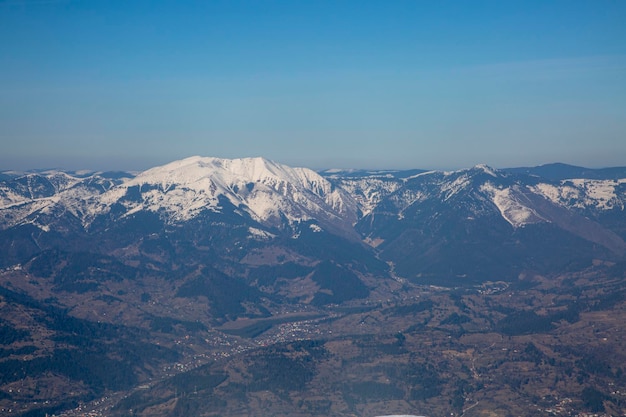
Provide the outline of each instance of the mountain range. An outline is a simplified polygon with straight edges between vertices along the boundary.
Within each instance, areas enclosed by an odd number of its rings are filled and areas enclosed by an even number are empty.
[[[218,252],[222,260],[241,263],[253,253],[270,250],[289,253],[274,264],[296,261],[300,249],[292,249],[314,232],[329,240],[342,241],[360,253],[357,262],[394,264],[394,273],[413,282],[456,283],[514,278],[525,271],[545,273],[567,266],[589,264],[595,258],[614,260],[626,255],[624,208],[626,200],[626,172],[619,169],[591,170],[557,164],[542,167],[499,170],[483,165],[453,172],[421,171],[327,171],[318,173],[305,168],[294,168],[261,158],[227,159],[192,157],[138,173],[83,173],[56,171],[25,173],[4,172],[0,188],[0,227],[4,245],[0,265],[5,267],[23,262],[42,250],[74,245],[95,245],[113,250],[109,245],[133,239],[131,230],[156,233],[164,244],[172,239],[167,236],[194,234],[200,241],[195,244]],[[563,173],[580,174],[576,177],[563,178]],[[239,257],[234,251],[247,254]]]
[[[602,278],[619,276],[626,260],[626,168],[591,169],[555,164],[535,168],[496,169],[482,164],[462,171],[322,170],[294,168],[262,158],[220,159],[194,156],[141,172],[0,171],[0,410],[15,409],[14,415],[33,416],[64,412],[95,398],[114,398],[105,415],[125,415],[128,409],[142,405],[143,415],[186,415],[173,386],[191,388],[182,382],[153,383],[182,373],[210,391],[226,384],[234,397],[245,396],[237,379],[255,374],[246,366],[227,361],[226,367],[197,376],[191,363],[197,366],[249,354],[302,369],[295,386],[306,387],[321,370],[313,371],[300,362],[288,362],[299,355],[318,357],[344,339],[330,341],[328,334],[343,328],[344,336],[368,328],[378,347],[401,354],[386,339],[402,342],[379,325],[401,319],[404,312],[433,325],[437,331],[511,332],[508,319],[549,331],[553,321],[565,322],[598,305],[614,305],[603,298],[590,299],[573,307],[570,293],[561,294],[545,307],[551,322],[501,307],[473,314],[456,292],[479,291],[480,295],[535,287],[540,281],[552,288],[565,277],[602,271]],[[436,397],[427,388],[413,399],[410,387],[397,386],[390,393],[419,401]],[[410,338],[432,325],[419,322],[396,324]],[[337,401],[354,412],[359,406],[353,391]],[[285,393],[290,384],[281,373],[272,381]],[[284,342],[323,340],[322,344],[279,345]],[[434,313],[433,299],[448,313],[441,318]],[[236,411],[233,401],[210,405]],[[420,364],[422,374],[434,378],[433,369]],[[271,333],[289,324],[294,333]],[[284,415],[295,415],[283,397]],[[248,369],[239,376],[229,366]],[[425,300],[430,291],[444,291]],[[324,400],[310,407],[326,407]],[[161,404],[158,411],[147,404]],[[593,297],[606,297],[594,290]]]

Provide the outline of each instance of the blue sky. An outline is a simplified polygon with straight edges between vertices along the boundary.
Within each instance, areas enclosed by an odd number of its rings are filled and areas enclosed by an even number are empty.
[[[0,0],[0,170],[57,167],[69,169],[142,169],[192,155],[227,157],[263,156],[284,163],[318,169],[335,167],[455,169],[485,163],[497,167],[537,165],[556,161],[592,167],[626,165],[626,1],[363,1],[220,1]]]

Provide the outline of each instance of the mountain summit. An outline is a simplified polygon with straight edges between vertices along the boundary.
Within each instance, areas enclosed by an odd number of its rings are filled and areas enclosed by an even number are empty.
[[[256,221],[268,226],[280,227],[284,221],[290,222],[314,219],[331,227],[335,226],[342,227],[344,223],[356,222],[356,204],[348,194],[340,189],[334,189],[329,181],[308,168],[294,168],[261,158],[226,159],[195,156],[150,169],[141,173],[134,178],[102,195],[98,213],[110,212],[112,206],[122,205],[125,216],[143,210],[162,213],[169,222],[181,222],[189,220],[206,211],[223,212],[225,203],[242,215],[247,215]]]

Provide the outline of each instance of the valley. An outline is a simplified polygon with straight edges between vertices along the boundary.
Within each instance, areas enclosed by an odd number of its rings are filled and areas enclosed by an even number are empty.
[[[619,170],[585,170],[560,165],[500,171],[483,165],[455,172],[397,171],[314,172],[257,158],[234,160],[193,157],[140,173],[4,172],[0,184],[0,412],[16,416],[121,416],[372,416],[394,414],[438,416],[622,415],[626,413],[625,330],[626,314],[626,173]]]
[[[583,411],[618,416],[626,411],[626,380],[623,376],[624,353],[621,348],[626,338],[624,323],[626,288],[612,266],[553,278],[533,277],[523,285],[506,286],[495,283],[473,288],[402,287],[390,298],[341,309],[330,309],[313,319],[276,317],[274,323],[259,327],[259,322],[239,323],[236,337],[220,339],[218,346],[203,345],[208,354],[191,356],[191,363],[179,362],[177,367],[115,400],[90,406],[94,415],[229,415],[237,414],[258,415],[258,410],[269,410],[276,415],[379,415],[386,412],[431,415],[583,415]],[[185,335],[179,346],[198,352],[192,337]],[[83,416],[88,404],[65,416]]]

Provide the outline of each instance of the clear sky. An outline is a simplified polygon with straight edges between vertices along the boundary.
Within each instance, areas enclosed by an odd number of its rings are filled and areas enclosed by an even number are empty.
[[[0,0],[0,169],[62,168],[71,169],[142,169],[193,155],[227,157],[263,156],[282,163],[319,169],[335,167],[456,169],[484,163],[497,167],[528,166],[558,161],[591,167],[626,165],[626,1],[448,1],[394,0],[284,1]]]

